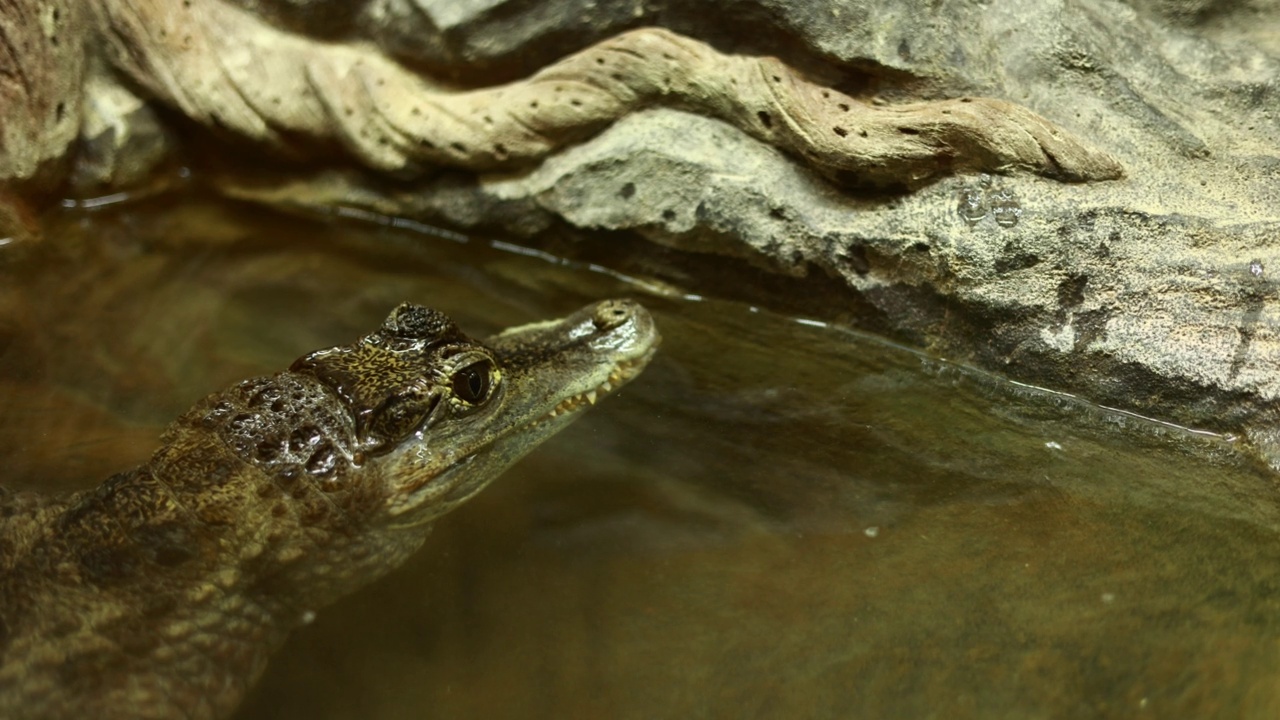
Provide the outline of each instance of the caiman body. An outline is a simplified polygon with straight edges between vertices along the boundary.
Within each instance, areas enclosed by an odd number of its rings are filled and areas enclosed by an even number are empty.
[[[206,398],[170,426],[149,463],[64,499],[0,491],[0,718],[214,718],[227,716],[262,672],[271,651],[315,610],[383,575],[421,546],[431,521],[470,497],[519,457],[564,426],[585,407],[638,374],[651,356],[658,338],[648,313],[629,301],[604,301],[565,318],[506,331],[481,343],[464,336],[442,313],[403,304],[375,331],[353,344],[310,353],[277,375],[249,380]]]

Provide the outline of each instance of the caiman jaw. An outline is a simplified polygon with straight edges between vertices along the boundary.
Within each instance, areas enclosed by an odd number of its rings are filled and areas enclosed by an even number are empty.
[[[619,363],[604,382],[595,388],[563,400],[544,416],[535,420],[534,424],[567,414],[571,414],[581,409],[586,405],[594,405],[601,399],[627,383],[642,371],[652,356],[651,352],[644,357]]]
[[[482,343],[495,359],[502,384],[494,390],[487,407],[460,418],[445,417],[429,424],[393,452],[377,461],[391,487],[387,510],[400,527],[427,522],[463,502],[485,486],[496,475],[574,419],[579,413],[639,375],[651,358],[660,339],[649,314],[635,302],[612,299],[591,305],[561,320],[542,322],[506,330]]]

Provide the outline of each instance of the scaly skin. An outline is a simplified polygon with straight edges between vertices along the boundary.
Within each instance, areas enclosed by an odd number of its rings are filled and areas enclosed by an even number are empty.
[[[466,337],[444,315],[419,306],[401,305],[378,330],[354,344],[313,352],[274,376],[250,379],[202,401],[170,426],[149,463],[111,478],[96,488],[60,499],[0,491],[0,718],[214,718],[227,716],[264,669],[269,655],[310,613],[395,568],[422,545],[431,521],[469,498],[518,458],[571,421],[582,409],[636,375],[650,359],[658,339],[648,313],[630,301],[604,301],[562,320],[514,328],[481,343]]]

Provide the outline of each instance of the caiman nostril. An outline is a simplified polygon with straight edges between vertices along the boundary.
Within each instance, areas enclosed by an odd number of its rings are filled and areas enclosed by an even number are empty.
[[[596,308],[592,320],[597,329],[601,331],[608,331],[623,324],[633,317],[634,302],[620,300],[613,300],[600,303]]]

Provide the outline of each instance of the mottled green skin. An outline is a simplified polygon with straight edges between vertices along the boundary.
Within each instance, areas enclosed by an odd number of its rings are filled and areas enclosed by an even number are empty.
[[[635,303],[607,300],[559,321],[514,329],[481,343],[466,337],[443,315],[417,306],[401,305],[381,328],[351,345],[311,353],[280,374],[248,380],[203,400],[169,427],[149,463],[64,499],[0,492],[0,718],[214,718],[229,715],[291,629],[310,620],[313,611],[383,575],[421,547],[430,521],[470,497],[519,457],[570,421],[602,385],[615,388],[643,369],[658,339],[648,314]]]

